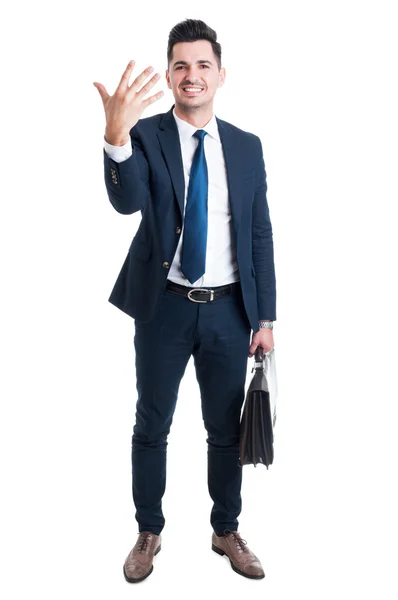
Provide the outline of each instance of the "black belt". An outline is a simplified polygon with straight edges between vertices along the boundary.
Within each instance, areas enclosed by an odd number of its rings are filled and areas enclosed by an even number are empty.
[[[221,297],[231,295],[232,289],[232,284],[208,288],[201,288],[189,287],[167,280],[167,290],[171,292],[186,296],[191,302],[205,303],[216,300]]]

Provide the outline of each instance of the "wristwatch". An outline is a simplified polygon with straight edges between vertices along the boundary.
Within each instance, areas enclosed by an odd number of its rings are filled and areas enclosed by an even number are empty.
[[[273,329],[273,321],[268,321],[262,320],[260,321],[259,322],[259,328],[264,328]]]

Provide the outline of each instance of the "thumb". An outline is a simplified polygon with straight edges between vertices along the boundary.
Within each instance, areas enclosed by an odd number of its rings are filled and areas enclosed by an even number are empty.
[[[259,344],[255,342],[252,342],[249,349],[249,356],[250,358],[254,356],[256,350]]]
[[[93,84],[97,89],[99,93],[104,104],[106,104],[105,103],[109,97],[109,95],[105,88],[102,84],[97,82],[93,82]]]

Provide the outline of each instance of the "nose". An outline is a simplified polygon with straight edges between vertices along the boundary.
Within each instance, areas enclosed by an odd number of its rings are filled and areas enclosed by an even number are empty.
[[[190,81],[200,80],[201,74],[199,67],[191,66],[186,68],[186,73],[185,71],[186,79]]]

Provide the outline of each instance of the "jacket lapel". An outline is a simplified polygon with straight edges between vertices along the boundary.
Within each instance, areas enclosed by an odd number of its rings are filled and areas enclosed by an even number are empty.
[[[157,134],[169,171],[176,196],[182,220],[184,215],[184,204],[185,186],[183,166],[180,142],[178,130],[172,111],[174,107],[174,104],[171,109],[164,114],[160,122]]]
[[[171,109],[164,114],[160,122],[157,134],[170,174],[182,220],[184,215],[184,203],[185,185],[180,141],[177,126],[172,112],[175,105],[173,105]],[[225,121],[220,120],[216,117],[225,160],[228,186],[229,197],[235,242],[237,242],[242,204],[242,194],[240,190],[242,183],[241,179],[242,169],[241,162],[237,148],[236,140],[233,135],[232,130]]]
[[[227,177],[229,197],[234,234],[235,234],[235,244],[237,244],[238,235],[241,218],[242,202],[242,178],[242,161],[239,155],[236,138],[233,133],[232,129],[226,122],[221,120],[216,117],[217,122],[224,155]]]

